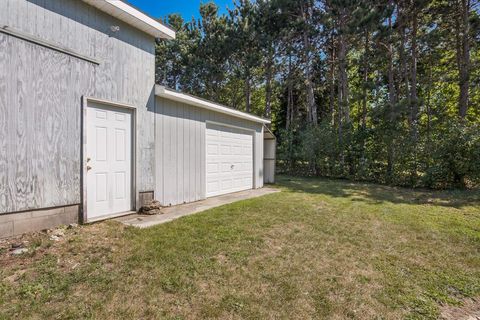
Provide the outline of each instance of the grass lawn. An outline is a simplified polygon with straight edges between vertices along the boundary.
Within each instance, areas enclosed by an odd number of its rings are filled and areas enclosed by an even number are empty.
[[[480,193],[472,191],[426,192],[341,181],[280,177],[279,182],[282,192],[221,207],[141,231],[110,221],[68,230],[62,241],[54,242],[45,233],[27,236],[30,253],[13,257],[4,246],[0,251],[0,319],[49,318],[86,318],[109,319],[132,318],[187,319],[209,318],[236,319],[306,319],[310,318],[351,319],[436,319],[446,306],[462,305],[462,301],[480,297]]]

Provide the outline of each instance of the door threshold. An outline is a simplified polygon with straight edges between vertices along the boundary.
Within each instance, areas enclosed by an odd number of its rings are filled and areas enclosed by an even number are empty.
[[[134,214],[138,213],[135,211],[126,211],[124,212],[117,213],[111,214],[109,214],[97,217],[90,219],[86,219],[88,220],[84,223],[87,224],[93,223],[97,222],[111,219],[116,218],[123,216]]]

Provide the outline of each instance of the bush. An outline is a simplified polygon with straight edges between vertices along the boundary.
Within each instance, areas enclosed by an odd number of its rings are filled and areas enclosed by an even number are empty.
[[[478,185],[480,178],[480,128],[477,126],[470,126],[456,123],[452,125],[441,133],[434,145],[431,157],[431,161],[432,165],[428,168],[425,177],[425,185],[435,188],[463,187]]]
[[[450,188],[459,188],[478,186],[480,182],[480,128],[476,125],[457,123],[452,124],[447,128],[436,128],[437,135],[431,136],[424,130],[420,130],[417,139],[413,139],[408,127],[397,126],[393,131],[392,128],[378,127],[371,129],[344,127],[340,139],[338,129],[334,128],[328,123],[320,123],[319,125],[280,131],[278,138],[278,167],[280,172],[299,175],[333,177],[411,187]]]

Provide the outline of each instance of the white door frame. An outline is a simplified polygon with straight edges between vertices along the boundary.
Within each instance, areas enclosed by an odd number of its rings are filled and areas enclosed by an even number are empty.
[[[257,185],[255,177],[256,173],[257,165],[255,161],[256,155],[256,130],[252,129],[219,122],[209,120],[205,120],[205,141],[204,164],[205,164],[203,169],[205,173],[205,187],[204,185],[205,191],[204,198],[206,198],[207,190],[207,180],[206,176],[207,168],[207,154],[206,150],[207,146],[206,143],[206,139],[207,125],[209,124],[221,126],[228,127],[245,131],[252,133],[252,157],[253,157],[252,161],[253,165],[252,180],[252,189],[256,189]]]
[[[131,206],[133,211],[137,209],[139,201],[136,190],[136,163],[137,151],[136,134],[137,122],[136,107],[131,105],[92,97],[82,96],[81,117],[81,176],[80,174],[81,180],[80,182],[81,186],[81,215],[80,215],[82,223],[88,223],[124,215],[131,213],[132,212],[127,212],[115,214],[98,218],[99,219],[88,219],[87,199],[88,195],[87,191],[87,153],[87,126],[86,121],[88,101],[102,105],[126,109],[132,112],[132,130],[131,134],[132,144],[131,148],[132,152],[131,175],[131,196],[132,202]]]

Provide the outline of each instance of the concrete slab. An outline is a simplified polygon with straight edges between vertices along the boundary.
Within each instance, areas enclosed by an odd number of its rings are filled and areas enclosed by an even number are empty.
[[[201,212],[206,210],[224,205],[239,201],[258,197],[281,191],[273,188],[265,188],[249,190],[244,191],[210,198],[196,202],[169,207],[163,208],[162,210],[164,214],[151,216],[147,215],[141,215],[137,214],[120,217],[115,219],[117,221],[124,223],[124,224],[140,228],[145,228],[164,223],[186,216]]]

